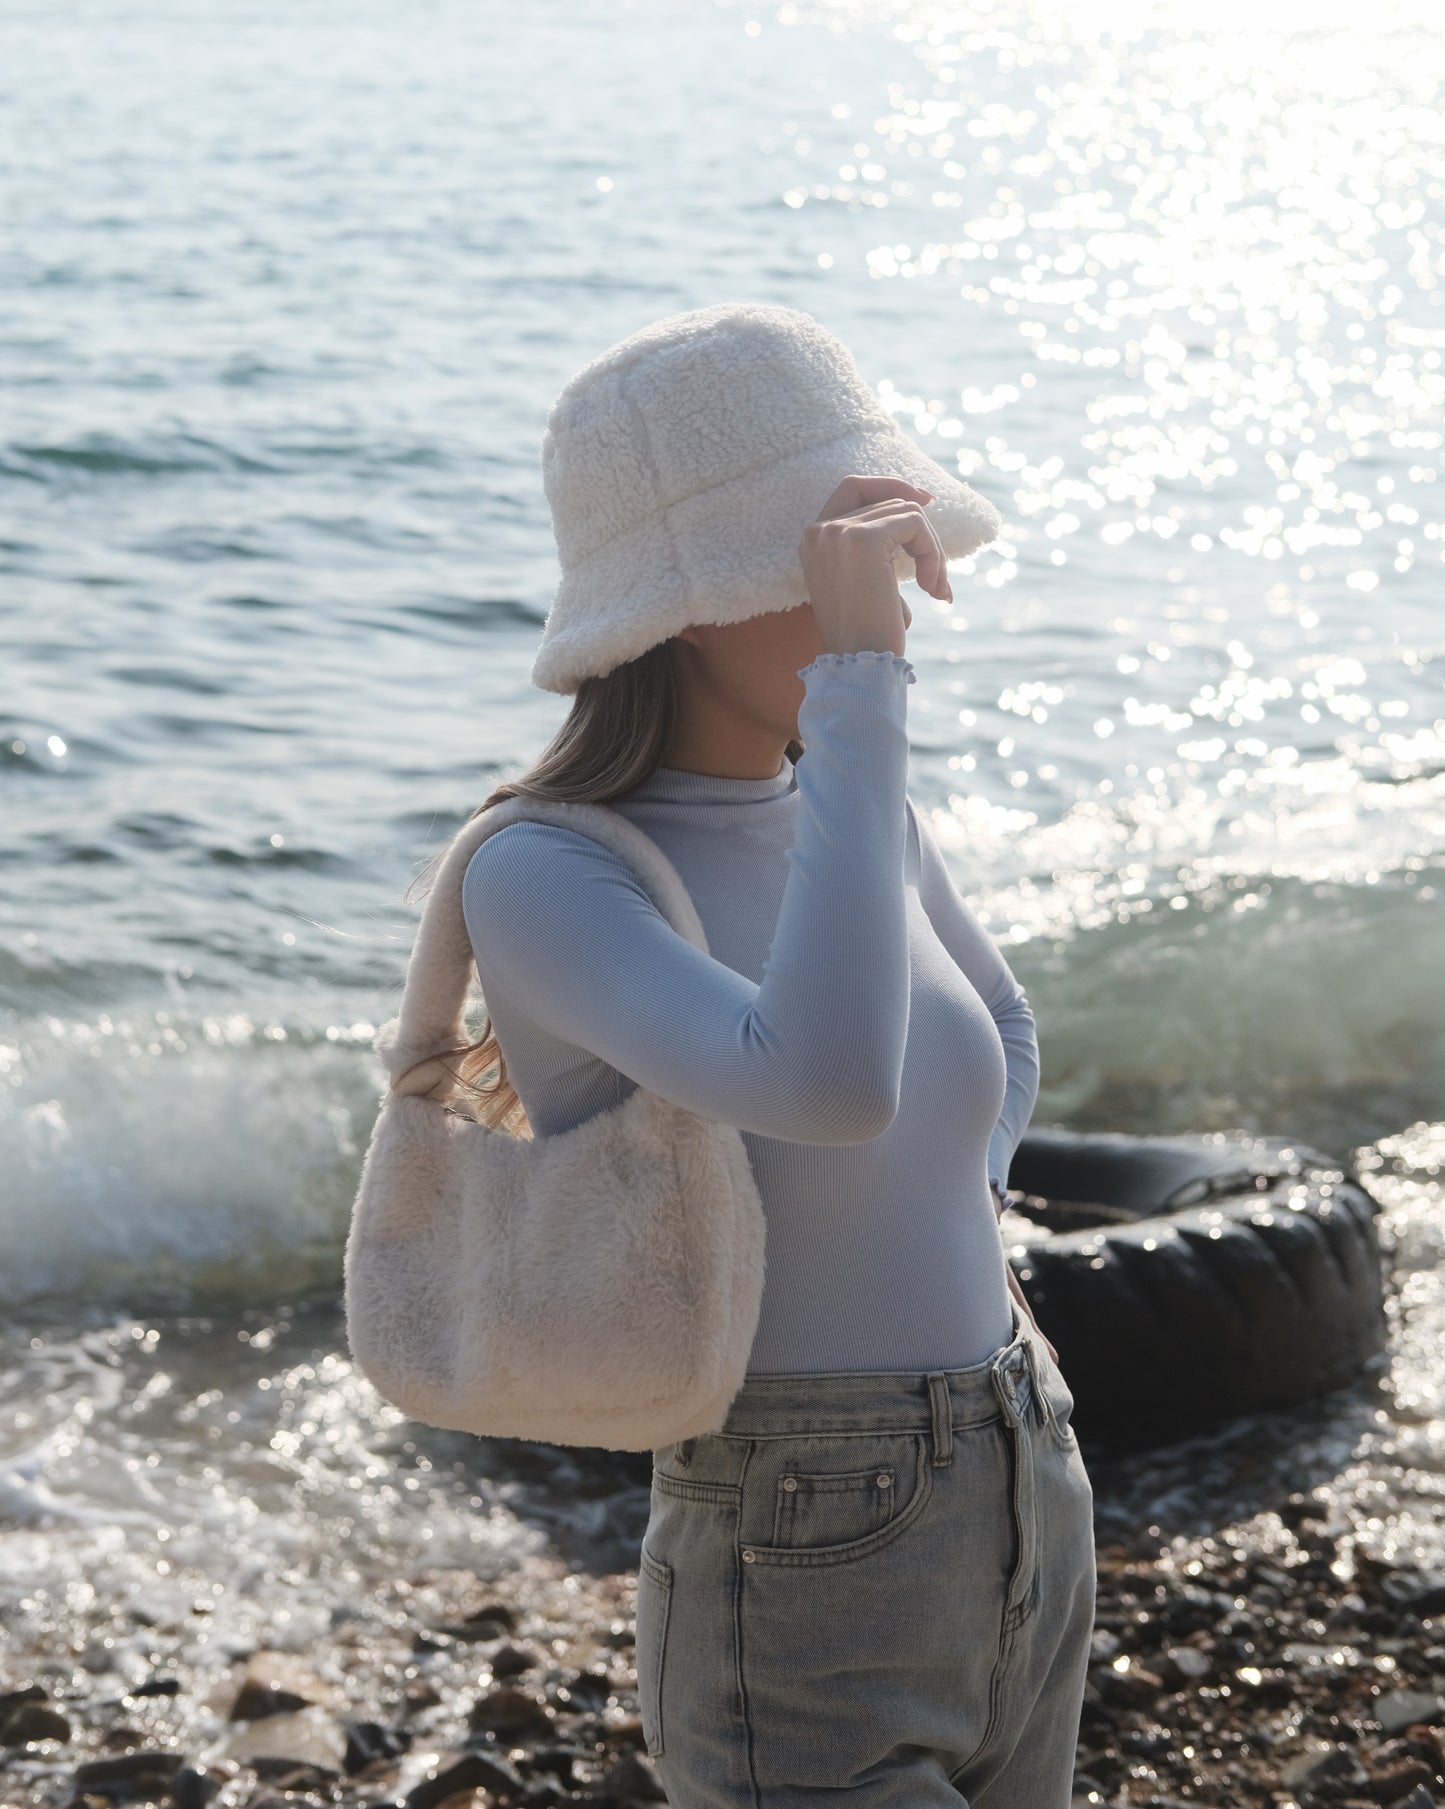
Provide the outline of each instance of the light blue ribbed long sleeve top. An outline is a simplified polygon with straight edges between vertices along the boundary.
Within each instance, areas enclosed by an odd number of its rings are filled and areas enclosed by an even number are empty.
[[[636,1086],[740,1129],[764,1206],[767,1228],[765,1285],[749,1375],[924,1370],[981,1362],[1012,1335],[1004,1256],[990,1180],[1001,1187],[1037,1097],[1039,1069],[1033,1013],[1002,955],[955,887],[928,828],[907,797],[907,689],[916,673],[902,654],[824,654],[806,667],[797,727],[807,752],[769,779],[733,779],[662,767],[611,806],[657,841],[687,884],[710,943],[705,956],[671,928],[625,860],[573,830],[524,821],[499,829],[476,850],[463,879],[463,906],[485,1004],[535,1134],[554,1135],[619,1102]]]

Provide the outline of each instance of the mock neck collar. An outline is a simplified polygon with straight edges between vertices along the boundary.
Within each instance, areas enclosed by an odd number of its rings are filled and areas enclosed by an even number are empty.
[[[779,773],[768,778],[750,779],[716,776],[660,765],[630,793],[628,797],[639,800],[686,803],[747,803],[779,797],[795,789],[794,764],[785,753]]]

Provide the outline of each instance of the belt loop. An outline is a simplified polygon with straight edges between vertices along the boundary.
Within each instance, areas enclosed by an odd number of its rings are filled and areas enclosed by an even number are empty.
[[[1042,1387],[1039,1364],[1039,1354],[1032,1337],[1026,1335],[1025,1347],[1036,1416],[1041,1424],[1048,1423],[1057,1426],[1052,1407]]]
[[[684,1466],[690,1465],[694,1451],[696,1438],[687,1438],[679,1443],[676,1448],[676,1454],[679,1465]]]
[[[931,1372],[928,1377],[932,1418],[933,1464],[937,1467],[951,1463],[953,1450],[950,1397],[947,1378],[943,1372]]]

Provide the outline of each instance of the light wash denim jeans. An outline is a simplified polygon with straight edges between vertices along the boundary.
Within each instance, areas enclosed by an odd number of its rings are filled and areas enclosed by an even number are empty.
[[[1015,1335],[987,1361],[951,1371],[748,1378],[733,1402],[722,1430],[654,1450],[651,1510],[639,1559],[636,1661],[643,1735],[673,1809],[808,1809],[833,1801],[857,1809],[1068,1809],[1095,1603],[1093,1492],[1071,1424],[1073,1395],[1018,1303],[1011,1301]]]

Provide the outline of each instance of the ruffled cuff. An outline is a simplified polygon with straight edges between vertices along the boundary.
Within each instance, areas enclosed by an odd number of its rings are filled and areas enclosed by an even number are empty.
[[[881,668],[894,669],[900,668],[907,674],[906,683],[917,683],[914,667],[907,657],[888,650],[858,650],[848,653],[823,652],[807,666],[799,671],[797,675],[806,679],[816,672],[830,668],[845,668],[863,666],[871,663]]]

